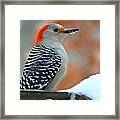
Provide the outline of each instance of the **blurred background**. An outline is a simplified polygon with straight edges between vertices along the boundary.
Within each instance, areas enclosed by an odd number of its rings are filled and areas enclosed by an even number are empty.
[[[67,72],[65,76],[58,84],[54,89],[57,90],[67,89],[72,87],[79,83],[86,78],[91,75],[95,74],[100,73],[100,21],[98,20],[42,20],[21,20],[20,23],[20,67],[21,65],[20,71],[21,73],[19,74],[22,74],[23,68],[29,53],[32,47],[35,37],[37,31],[43,24],[50,23],[55,23],[60,24],[65,27],[68,28],[70,28],[75,27],[80,29],[79,32],[64,39],[63,43],[62,43],[68,54],[69,58],[69,60]]]

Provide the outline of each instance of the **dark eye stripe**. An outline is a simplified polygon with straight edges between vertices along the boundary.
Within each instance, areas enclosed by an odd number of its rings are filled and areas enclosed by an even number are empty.
[[[58,32],[58,28],[54,28],[53,30],[54,32]]]

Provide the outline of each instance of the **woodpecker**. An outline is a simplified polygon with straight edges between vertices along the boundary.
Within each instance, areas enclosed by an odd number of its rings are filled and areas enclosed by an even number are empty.
[[[68,56],[64,48],[61,43],[65,37],[67,35],[76,33],[79,29],[77,28],[71,28],[67,29],[62,26],[58,24],[50,23],[51,24],[46,24],[41,27],[40,28],[37,33],[36,35],[36,39],[34,43],[34,45],[28,57],[24,67],[20,81],[20,89],[23,90],[52,90],[53,87],[57,85],[57,84],[64,76],[67,69],[68,57]]]

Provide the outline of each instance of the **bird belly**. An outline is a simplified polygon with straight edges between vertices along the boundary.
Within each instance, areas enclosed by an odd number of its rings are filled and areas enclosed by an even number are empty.
[[[62,80],[67,70],[68,58],[68,56],[65,50],[63,49],[65,48],[58,50],[58,52],[61,57],[62,61],[61,66],[55,77],[51,82],[46,88],[46,90],[50,90],[57,85],[60,81],[61,80]]]
[[[63,64],[55,77],[51,82],[46,88],[46,90],[50,90],[57,85],[60,81],[60,79],[61,81],[64,76],[67,70],[67,64],[64,64],[64,66]]]

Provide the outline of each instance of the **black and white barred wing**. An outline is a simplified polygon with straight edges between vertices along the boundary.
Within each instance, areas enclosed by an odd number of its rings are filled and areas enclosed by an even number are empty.
[[[24,70],[21,77],[20,84],[20,89],[32,89],[41,90],[46,88],[51,82],[54,78],[56,74],[59,70],[61,65],[61,59],[60,57],[56,52],[54,48],[49,47],[42,45],[36,45],[32,50],[30,53],[30,54],[25,65]]]

